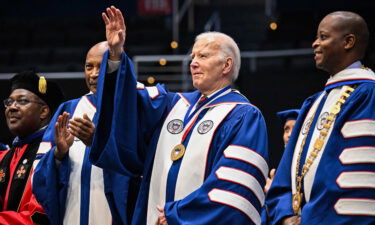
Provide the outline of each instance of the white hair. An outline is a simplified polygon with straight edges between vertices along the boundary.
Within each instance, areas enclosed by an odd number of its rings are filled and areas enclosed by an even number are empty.
[[[202,39],[205,39],[211,42],[218,39],[222,39],[223,41],[219,43],[219,45],[221,49],[221,53],[223,57],[224,58],[228,57],[232,57],[233,59],[233,67],[231,72],[232,78],[234,82],[238,77],[241,64],[241,60],[240,51],[238,46],[236,42],[229,36],[223,33],[214,31],[209,31],[200,34],[195,38],[195,42],[196,42]]]

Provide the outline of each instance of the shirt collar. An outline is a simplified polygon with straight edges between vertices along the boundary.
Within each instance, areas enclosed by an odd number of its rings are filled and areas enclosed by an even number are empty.
[[[357,69],[362,67],[362,63],[359,61],[357,61],[347,67],[346,69]]]
[[[224,89],[229,87],[230,85],[227,86],[222,88],[214,92],[207,96],[206,96],[202,94],[201,95],[200,97],[205,96],[205,97],[209,98],[213,96],[217,93]]]
[[[18,135],[14,140],[13,139],[12,146],[17,147],[19,147],[32,142],[37,139],[42,137],[47,127],[48,126],[45,126],[43,127],[33,134],[28,136],[24,138],[20,138]]]
[[[375,76],[374,72],[370,69],[366,68],[363,67],[360,61],[356,61],[345,69],[332,76],[327,80],[325,89],[331,89],[339,86],[352,84],[356,83],[360,83],[365,81],[369,81],[371,82],[375,81]]]

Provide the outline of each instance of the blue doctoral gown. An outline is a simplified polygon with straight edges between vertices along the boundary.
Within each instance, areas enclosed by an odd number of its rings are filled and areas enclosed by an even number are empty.
[[[268,171],[268,159],[266,126],[260,111],[238,92],[227,87],[214,94],[201,107],[196,104],[201,95],[198,91],[180,94],[168,92],[162,84],[152,87],[146,87],[136,82],[131,60],[124,54],[116,77],[105,74],[108,56],[106,52],[103,59],[98,86],[98,107],[97,126],[90,157],[95,165],[133,176],[141,172],[143,177],[132,224],[155,224],[158,214],[156,204],[164,205],[165,214],[169,225],[186,224],[210,224],[214,225],[235,224],[260,224],[260,210],[264,202],[263,188]],[[172,148],[181,142],[187,149],[182,159],[171,161]]]
[[[292,204],[292,194],[294,178],[295,170],[291,168],[293,157],[300,148],[297,142],[300,136],[305,132],[309,122],[312,123],[309,129],[319,132],[327,114],[320,105],[313,120],[308,120],[308,114],[315,102],[319,103],[320,99],[326,98],[333,92],[340,89],[345,85],[357,85],[354,91],[342,106],[331,129],[329,138],[325,142],[321,153],[320,161],[316,167],[316,174],[310,179],[309,202],[304,195],[301,213],[301,224],[317,224],[321,225],[344,224],[375,224],[375,185],[373,181],[375,177],[375,127],[375,77],[371,70],[354,69],[352,70],[345,70],[332,77],[326,85],[325,91],[317,93],[305,100],[282,158],[271,187],[268,193],[266,202],[271,220],[271,224],[280,224],[284,218],[293,215]],[[314,144],[315,139],[311,138],[311,131],[307,137],[305,146]],[[306,191],[306,178],[302,189]],[[306,148],[301,155],[306,155]],[[305,162],[302,157],[301,161]]]
[[[76,149],[70,149],[69,156],[65,157],[58,166],[54,155],[55,148],[54,135],[54,126],[57,120],[58,116],[65,112],[69,112],[71,117],[77,110],[77,106],[84,101],[87,105],[82,110],[90,116],[87,107],[91,108],[92,117],[95,113],[96,99],[94,94],[89,94],[80,98],[68,101],[61,104],[50,123],[44,135],[42,145],[45,145],[38,152],[40,160],[34,172],[33,185],[33,190],[37,199],[41,204],[45,210],[52,224],[100,224],[104,221],[110,224],[128,224],[129,220],[127,213],[128,197],[130,178],[109,170],[103,170],[94,167],[88,159],[90,147],[86,147],[83,143]],[[74,144],[81,141],[75,137]]]

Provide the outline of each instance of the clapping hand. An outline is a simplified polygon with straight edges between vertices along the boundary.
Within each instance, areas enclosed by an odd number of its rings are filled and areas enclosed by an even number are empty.
[[[54,135],[56,145],[56,149],[54,153],[55,157],[60,160],[61,160],[65,157],[69,150],[69,149],[73,143],[74,137],[70,132],[68,129],[68,123],[70,114],[66,112],[63,113],[63,114],[59,116],[57,121],[55,124],[55,137]]]
[[[95,130],[95,126],[86,113],[84,115],[83,113],[83,118],[75,117],[76,118],[70,120],[69,123],[69,130],[71,134],[78,138],[87,146],[91,146]]]

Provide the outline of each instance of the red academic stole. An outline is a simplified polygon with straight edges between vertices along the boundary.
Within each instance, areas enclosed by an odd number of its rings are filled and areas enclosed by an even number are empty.
[[[20,147],[12,147],[6,154],[0,163],[0,194],[3,201],[3,210],[18,211],[19,207],[24,191],[27,182],[29,177],[33,162],[35,158],[40,142],[40,140],[36,140],[33,142]],[[22,156],[17,159],[12,160],[14,155],[15,154],[22,154]]]

